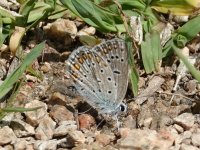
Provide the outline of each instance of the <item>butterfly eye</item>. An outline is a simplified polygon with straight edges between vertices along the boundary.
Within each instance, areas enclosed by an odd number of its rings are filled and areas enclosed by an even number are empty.
[[[119,107],[120,111],[122,112],[126,112],[127,110],[127,106],[126,105],[122,103]]]

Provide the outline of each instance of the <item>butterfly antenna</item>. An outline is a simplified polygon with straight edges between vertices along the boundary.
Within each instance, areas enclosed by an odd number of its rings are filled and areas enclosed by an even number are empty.
[[[118,117],[117,113],[114,117],[115,121],[116,119],[117,130],[119,133],[120,123],[118,119]]]
[[[83,112],[77,114],[79,115],[84,114],[88,112],[93,108],[91,106],[89,109]]]
[[[96,128],[96,131],[98,129],[101,124],[102,124],[105,119],[102,119],[100,122],[100,124],[99,122]]]
[[[78,115],[84,114],[89,111],[90,111],[92,107],[91,108],[87,110],[84,112],[79,113],[77,109],[74,108],[74,115],[77,126],[78,131],[80,128],[78,117]]]

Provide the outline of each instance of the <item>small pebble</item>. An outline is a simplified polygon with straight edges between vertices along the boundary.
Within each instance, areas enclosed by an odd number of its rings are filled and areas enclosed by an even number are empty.
[[[55,127],[56,127],[56,123],[48,116],[47,116],[42,120],[41,121],[39,125],[36,129],[35,132],[36,132],[35,135],[36,139],[43,140],[48,140],[52,139]]]
[[[200,147],[200,133],[193,133],[192,136],[192,142],[194,146],[196,146]]]
[[[4,127],[0,129],[0,146],[11,143],[11,142],[14,143],[17,139],[17,138],[14,133],[12,129],[7,126],[4,126]]]
[[[111,141],[110,142],[110,137],[108,135],[104,134],[98,134],[96,137],[96,141],[103,145],[104,146],[108,145]]]
[[[84,144],[86,139],[85,138],[84,134],[80,131],[76,131],[78,130],[74,131],[71,131],[68,133],[67,140],[69,143],[69,145],[74,146],[78,144]]]
[[[25,114],[27,123],[31,124],[33,126],[37,126],[40,122],[47,114],[47,107],[46,103],[36,100],[34,100],[30,102],[25,105],[25,108],[31,108],[40,107],[42,108],[32,111],[28,111],[23,113]]]
[[[50,110],[49,114],[55,121],[59,123],[61,121],[65,121],[74,120],[74,116],[72,112],[68,110],[65,106],[59,105],[55,105],[51,108],[51,112]]]
[[[65,95],[64,95],[59,92],[54,92],[56,93],[53,93],[48,103],[52,105],[61,105],[65,106],[67,102],[66,97],[65,99]]]
[[[191,129],[194,124],[195,118],[193,114],[189,113],[184,113],[174,118],[174,121],[181,126],[186,130]]]
[[[52,69],[50,64],[46,62],[41,66],[40,70],[44,72],[45,73],[49,72],[51,69]]]
[[[79,128],[82,129],[84,128],[89,129],[94,125],[96,124],[95,120],[91,115],[87,114],[82,114],[78,116],[79,124]]]
[[[184,131],[182,127],[176,124],[175,123],[174,128],[180,133],[182,133]]]

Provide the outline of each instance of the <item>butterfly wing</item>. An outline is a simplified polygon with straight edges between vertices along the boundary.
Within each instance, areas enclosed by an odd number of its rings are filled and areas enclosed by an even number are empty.
[[[113,99],[115,104],[116,103],[118,104],[122,102],[122,101],[125,96],[128,84],[128,67],[127,48],[124,40],[116,38],[105,42],[93,48],[92,51],[94,51],[103,59],[110,65],[112,71],[113,77],[114,75],[115,86],[117,90],[116,92],[117,92],[115,99]],[[111,88],[110,86],[109,88]]]
[[[90,105],[99,110],[103,113],[109,113],[115,110],[116,104],[111,101],[112,99],[116,99],[117,91],[117,87],[114,80],[114,76],[112,72],[112,70],[109,64],[103,58],[99,56],[99,54],[95,52],[85,48],[80,48],[76,50],[70,55],[70,56],[67,61],[67,73],[75,82],[75,86],[78,91],[83,97],[85,101],[87,101]]]

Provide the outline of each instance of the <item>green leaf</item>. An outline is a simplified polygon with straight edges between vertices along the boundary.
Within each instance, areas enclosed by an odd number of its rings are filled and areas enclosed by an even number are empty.
[[[165,45],[163,48],[162,58],[163,57],[164,58],[171,55],[173,52],[171,48],[172,48],[173,40],[173,38],[171,38]]]
[[[27,23],[29,23],[39,20],[44,17],[48,17],[44,15],[46,14],[46,13],[51,10],[51,6],[43,2],[39,2],[35,4],[35,6],[31,11],[29,16],[28,17]]]
[[[114,14],[111,14],[111,12],[108,12],[108,11],[101,8],[100,8],[93,3],[88,0],[83,1],[73,0],[72,2],[74,6],[81,15],[84,18],[88,18],[92,20],[100,29],[111,31],[117,31],[113,17]]]
[[[52,10],[52,12],[55,8],[56,4],[56,0],[44,0],[46,4],[48,4]]]
[[[155,70],[153,59],[153,56],[151,48],[151,43],[150,34],[149,34],[145,36],[149,38],[145,38],[147,39],[141,43],[141,49],[142,59],[145,71],[148,73],[150,73]]]
[[[146,8],[146,4],[142,1],[138,0],[135,1],[131,0],[118,0],[118,3],[122,6],[123,10],[123,12],[128,12],[128,11],[134,13],[133,9],[134,11],[134,9],[138,11],[144,12]],[[102,7],[108,10],[110,10],[115,13],[118,13],[119,12],[117,7],[115,3],[113,1],[109,1],[105,0],[100,2],[95,2],[95,4],[97,4]],[[130,14],[129,16],[128,13],[125,14],[128,15],[130,18]]]
[[[27,23],[31,23],[30,25],[26,27],[26,30],[28,30],[37,25],[40,21],[45,19],[48,18],[49,14],[54,11],[54,6],[55,0],[48,0],[50,1],[46,0],[48,1],[48,3],[40,2],[39,0],[38,4],[37,2],[33,10],[31,10],[29,17],[28,15],[28,19]]]
[[[190,20],[181,27],[178,28],[174,34],[171,40],[168,41],[165,45],[163,49],[163,57],[169,56],[167,55],[172,52],[174,51],[171,51],[171,48],[174,43],[177,47],[183,48],[186,44],[186,43],[190,41],[197,36],[197,35],[200,31],[200,27],[198,26],[200,21],[200,16],[198,16]]]
[[[1,30],[2,28],[0,35],[0,48],[4,42],[8,36],[9,36],[13,29],[12,30],[11,25],[4,25],[4,27],[2,23],[2,27]]]
[[[13,11],[8,10],[0,6],[0,15],[6,18],[10,18],[11,20],[15,20],[16,18],[21,16],[21,15]]]
[[[156,10],[163,13],[167,13],[167,14],[169,13],[175,15],[188,15],[192,14],[195,10],[195,7],[189,3],[188,4],[188,0],[161,0],[163,1],[159,0],[153,0],[151,4],[151,7]],[[192,1],[194,0],[189,0]]]
[[[178,47],[183,48],[185,46],[188,41],[186,37],[180,34],[178,34],[174,39],[174,41]]]
[[[38,70],[36,70],[33,68],[34,67],[29,65],[26,70],[27,73],[36,77],[40,79],[41,81],[43,78],[42,73]]]
[[[33,8],[34,7],[36,2],[34,1],[36,0],[28,0],[30,1],[25,1],[21,6],[19,12],[22,16],[22,17],[17,18],[15,24],[19,26],[26,26],[28,17],[30,12]]]
[[[129,79],[130,77],[132,87],[132,91],[135,97],[136,96],[138,95],[138,88],[139,76],[137,71],[136,68],[134,61],[133,52],[132,42],[131,39],[127,39],[126,41],[128,49],[128,61],[130,70],[129,75]]]
[[[72,13],[68,11],[70,10],[68,10],[62,5],[58,4],[55,6],[55,9],[50,15],[48,18],[49,19],[58,19],[62,17],[66,14]]]
[[[115,32],[119,31],[120,32],[124,32],[125,30],[123,23],[119,15],[114,13],[99,6],[95,4],[89,0],[79,1],[81,0],[61,0],[62,3],[67,7],[75,14],[85,21],[85,22],[98,29],[105,32],[109,32],[111,31]],[[116,23],[115,20],[118,20],[119,23]]]
[[[173,43],[172,47],[174,51],[177,55],[182,61],[190,72],[195,78],[197,80],[200,82],[200,71],[199,71],[190,63],[186,57],[187,56],[185,56],[182,54],[180,49],[174,44]]]
[[[26,108],[18,107],[8,107],[0,109],[0,111],[7,112],[21,112],[34,111],[38,109],[41,109],[42,107]]]
[[[27,0],[29,1],[24,1],[26,2],[22,4],[20,8],[19,12],[23,17],[27,17],[28,16],[30,12],[33,8],[35,5],[36,1],[34,0]]]
[[[187,42],[191,40],[195,37],[197,36],[197,35],[200,31],[200,25],[199,27],[200,20],[200,16],[198,16],[190,20],[181,27],[179,28],[178,29],[176,33],[177,33],[177,38],[173,39],[177,42],[175,43],[180,43],[179,41],[181,40],[179,39],[183,40],[183,38],[184,37],[180,38],[180,35],[186,37],[185,38],[183,44],[184,47],[186,43]]]
[[[136,1],[130,0],[118,0],[118,1],[123,7],[123,9],[126,9],[127,6],[127,8],[136,9],[140,11],[144,11],[146,8],[146,4],[141,0],[134,0]]]
[[[148,73],[154,72],[159,70],[162,57],[162,53],[161,49],[159,33],[155,31],[150,32],[152,33],[147,33],[145,37],[145,41],[142,42],[141,46],[141,50],[142,58],[145,70]]]
[[[6,95],[12,88],[15,82],[19,79],[20,79],[20,78],[26,69],[27,67],[28,66],[40,55],[45,45],[45,42],[43,42],[41,43],[31,50],[31,52],[27,54],[27,55],[20,65],[8,76],[0,86],[0,99]]]
[[[161,64],[160,65],[162,58],[162,51],[160,38],[160,34],[158,32],[154,31],[153,31],[151,35],[151,49],[153,53],[153,58],[154,64],[156,71],[159,71]]]
[[[2,16],[0,14],[0,47],[1,47],[4,41],[3,36],[3,25]]]

